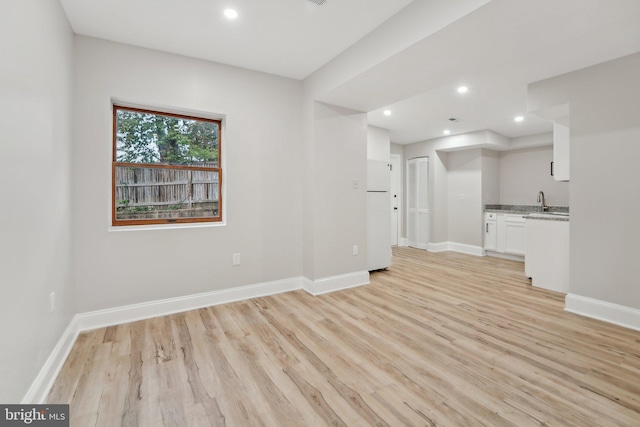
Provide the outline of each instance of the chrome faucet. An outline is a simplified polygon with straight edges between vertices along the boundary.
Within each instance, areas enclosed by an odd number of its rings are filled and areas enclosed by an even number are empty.
[[[548,206],[546,205],[545,198],[543,191],[539,191],[537,201],[539,203],[541,203],[541,211],[544,212],[548,210]]]

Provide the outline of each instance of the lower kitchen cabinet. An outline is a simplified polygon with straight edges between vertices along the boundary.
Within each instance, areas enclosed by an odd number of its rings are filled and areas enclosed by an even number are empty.
[[[505,214],[502,223],[499,217],[498,226],[498,233],[502,233],[504,236],[504,244],[502,247],[498,246],[498,250],[502,249],[502,252],[517,255],[525,255],[526,247],[526,242],[525,219],[522,215],[515,215]]]
[[[567,293],[569,289],[569,221],[554,221],[531,219],[527,219],[526,230],[527,246],[525,260],[525,274],[532,279],[532,285],[538,287],[559,292]]]
[[[484,250],[511,255],[524,256],[526,251],[526,242],[525,219],[523,214],[509,214],[493,213],[487,212],[485,215],[485,233]]]
[[[497,213],[485,213],[485,224],[484,247],[485,250],[496,251],[497,249],[497,219],[496,221]]]

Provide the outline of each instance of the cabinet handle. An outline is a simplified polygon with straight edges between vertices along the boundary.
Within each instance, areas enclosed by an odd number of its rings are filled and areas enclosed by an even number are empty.
[[[553,160],[550,164],[550,175],[553,176],[554,176],[554,164]]]
[[[488,234],[488,223],[486,223],[486,231]]]

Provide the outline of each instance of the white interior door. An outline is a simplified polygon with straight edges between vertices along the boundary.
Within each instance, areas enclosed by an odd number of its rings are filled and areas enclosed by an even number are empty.
[[[402,184],[401,156],[396,154],[391,154],[391,175],[390,194],[391,233],[391,245],[396,246],[398,245],[401,232],[400,230],[401,224],[400,218],[402,217],[401,212],[402,200],[401,202],[402,190]]]
[[[407,162],[407,238],[409,246],[426,250],[429,242],[429,226],[428,171],[428,157],[410,159]]]

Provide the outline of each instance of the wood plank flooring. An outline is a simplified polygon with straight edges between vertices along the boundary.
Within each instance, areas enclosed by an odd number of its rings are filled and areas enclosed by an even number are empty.
[[[300,291],[219,306],[81,333],[50,393],[48,403],[71,403],[71,426],[481,426],[640,426],[640,333],[564,312],[564,295],[532,287],[524,276],[522,263],[486,257],[480,258],[451,252],[433,253],[406,248],[395,248],[392,269],[372,274],[370,285],[315,297]]]

